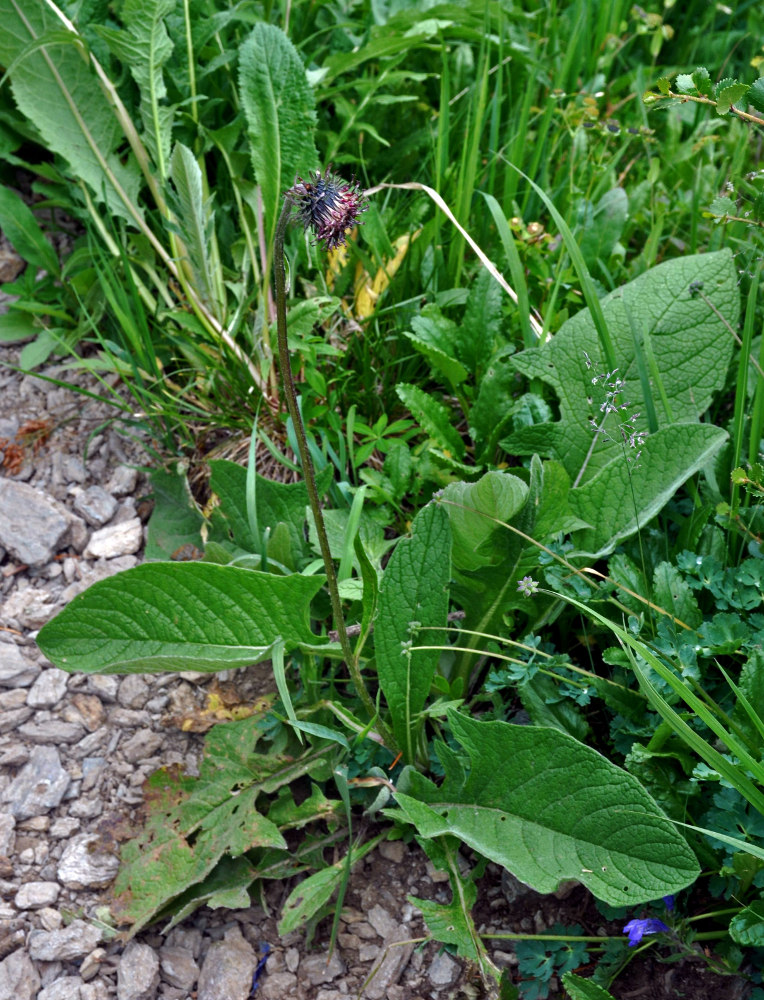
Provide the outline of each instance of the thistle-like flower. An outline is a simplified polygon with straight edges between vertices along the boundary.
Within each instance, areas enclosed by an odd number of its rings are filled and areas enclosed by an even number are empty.
[[[309,180],[305,181],[300,177],[286,195],[298,209],[298,216],[306,232],[310,228],[315,238],[315,243],[323,243],[324,249],[331,250],[346,244],[346,232],[362,222],[358,216],[368,208],[364,195],[354,179],[348,184],[333,174],[330,165],[323,176],[320,171],[311,174]]]

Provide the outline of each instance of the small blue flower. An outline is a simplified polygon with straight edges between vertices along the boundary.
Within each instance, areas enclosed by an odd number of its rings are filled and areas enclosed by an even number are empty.
[[[644,935],[670,931],[668,927],[664,922],[657,918],[644,918],[642,919],[633,919],[627,923],[623,929],[623,933],[628,934],[629,938],[628,943],[630,947],[634,947],[640,943]]]
[[[668,912],[672,912],[674,910],[675,900],[675,896],[672,894],[663,897],[663,901],[665,905]]]

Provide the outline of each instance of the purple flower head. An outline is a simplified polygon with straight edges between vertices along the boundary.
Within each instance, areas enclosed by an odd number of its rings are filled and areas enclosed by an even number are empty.
[[[298,216],[305,230],[311,230],[315,238],[315,243],[323,243],[324,249],[332,250],[346,243],[346,233],[360,222],[359,217],[368,207],[362,191],[353,179],[349,185],[333,174],[330,165],[323,176],[320,171],[310,174],[309,180],[305,181],[300,177],[287,194],[298,210]]]
[[[663,897],[663,901],[665,905],[668,912],[672,912],[674,910],[675,900],[675,896],[672,894]]]
[[[634,947],[640,943],[644,935],[670,931],[668,927],[664,922],[657,918],[644,918],[642,919],[633,919],[627,923],[623,929],[623,933],[628,934],[629,938],[628,943],[630,947]]]

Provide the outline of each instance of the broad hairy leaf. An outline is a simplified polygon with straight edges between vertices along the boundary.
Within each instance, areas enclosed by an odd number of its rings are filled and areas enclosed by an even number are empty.
[[[598,260],[607,263],[621,235],[628,216],[628,197],[622,188],[616,187],[605,193],[595,205],[583,200],[579,212],[582,231],[579,240],[581,252],[589,268],[593,269]]]
[[[89,63],[83,56],[85,43],[70,32],[72,43],[63,45],[59,37],[63,23],[43,0],[0,0],[0,65],[9,66],[32,44],[43,42],[50,32],[57,41],[30,52],[16,64],[11,76],[12,91],[19,109],[39,131],[46,146],[68,162],[72,175],[85,181],[97,199],[105,198],[110,211],[133,221],[138,189],[138,170],[131,158],[124,162],[114,153],[122,138],[119,125]]]
[[[313,92],[308,82],[304,66],[296,49],[281,29],[269,24],[258,23],[241,47],[239,54],[239,88],[249,134],[251,157],[256,180],[262,191],[266,220],[266,234],[270,246],[284,191],[293,185],[296,175],[306,175],[319,164],[313,137],[316,123]]]
[[[678,891],[695,881],[700,867],[685,840],[637,780],[592,749],[556,729],[511,725],[500,721],[480,722],[449,710],[450,731],[463,748],[469,763],[441,743],[437,748],[447,776],[440,788],[418,773],[409,770],[406,791],[396,794],[397,804],[422,837],[453,834],[486,857],[502,865],[541,893],[553,893],[563,879],[578,879],[599,898],[615,906],[638,904]]]
[[[170,560],[182,546],[191,545],[198,549],[202,548],[201,527],[204,519],[192,500],[184,470],[180,467],[171,472],[159,468],[151,472],[151,483],[154,506],[148,525],[145,558],[149,560]]]
[[[512,364],[529,379],[539,378],[552,385],[559,398],[560,421],[519,428],[502,443],[511,453],[551,455],[563,464],[571,479],[570,504],[574,513],[593,527],[574,534],[578,546],[587,553],[605,553],[655,515],[681,484],[714,456],[728,436],[722,429],[698,421],[724,383],[734,344],[728,328],[737,326],[739,307],[737,277],[731,252],[727,250],[664,262],[602,299],[601,306],[617,360],[617,377],[627,383],[616,402],[629,404],[628,415],[642,414],[636,429],[648,430],[637,352],[655,361],[650,384],[658,429],[645,440],[639,462],[628,461],[636,452],[624,446],[618,426],[622,412],[609,414],[595,442],[591,419],[601,426],[603,393],[592,385],[592,377],[607,371],[588,308],[567,321],[548,344],[513,355]],[[595,369],[587,370],[584,352],[591,358]]]
[[[114,914],[130,923],[133,934],[173,903],[186,914],[227,889],[234,890],[234,903],[259,873],[242,855],[256,847],[284,849],[287,845],[276,823],[256,810],[257,797],[274,791],[305,775],[329,751],[310,749],[297,758],[257,752],[256,745],[261,733],[256,717],[214,727],[208,735],[198,778],[180,773],[177,768],[162,768],[149,778],[144,790],[146,819],[143,829],[132,835],[122,850],[122,866],[114,888],[116,900]],[[216,874],[215,869],[221,861],[230,880],[226,886]]]
[[[38,646],[51,661],[64,670],[92,673],[151,673],[170,670],[216,671],[251,664],[266,658],[276,642],[282,639],[290,649],[299,646],[314,648],[322,641],[310,631],[309,604],[322,585],[323,577],[281,576],[203,562],[179,563],[146,563],[97,583],[78,596],[38,634]]]
[[[528,608],[527,599],[517,589],[519,579],[537,572],[539,549],[532,544],[531,538],[545,539],[547,532],[556,533],[577,524],[570,516],[567,499],[569,485],[565,472],[555,463],[542,464],[538,458],[532,458],[530,473],[530,486],[511,473],[492,471],[485,474],[475,483],[451,483],[443,490],[442,497],[452,526],[454,578],[451,597],[465,610],[464,628],[480,633],[505,633],[505,616],[518,608]],[[467,671],[467,658],[475,659],[471,650],[483,648],[485,640],[480,636],[462,638],[463,649],[460,673]],[[509,529],[506,524],[518,529],[522,536]]]
[[[276,482],[256,474],[255,502],[258,526],[261,533],[267,528],[273,533],[280,522],[288,527],[293,553],[298,554],[305,550],[304,529],[308,499],[307,488],[303,482],[293,483]],[[247,470],[236,463],[225,460],[210,461],[211,474],[211,488],[220,500],[220,512],[235,544],[245,551],[260,552],[260,539],[254,539],[247,512]],[[316,484],[320,496],[327,490],[332,477],[331,466],[327,467],[316,475]]]
[[[456,323],[443,315],[435,304],[430,303],[424,306],[420,314],[412,319],[411,324],[414,332],[404,332],[414,347],[425,356],[435,370],[441,373],[453,389],[467,378],[468,370],[455,356],[458,337],[458,328]]]
[[[438,650],[411,651],[409,647],[418,645],[435,646],[444,644],[444,634],[441,630],[419,631],[416,625],[443,627],[447,620],[451,538],[448,515],[440,504],[430,503],[419,512],[413,522],[411,536],[400,540],[392,554],[382,577],[374,635],[377,669],[380,685],[390,710],[392,730],[407,762],[413,762],[416,756],[417,716],[425,706],[439,657]]]

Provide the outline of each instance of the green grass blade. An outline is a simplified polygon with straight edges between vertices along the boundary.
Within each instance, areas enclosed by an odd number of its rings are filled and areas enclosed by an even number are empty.
[[[530,305],[527,285],[524,268],[518,252],[514,237],[499,203],[493,195],[481,192],[486,202],[497,229],[507,260],[512,280],[512,284],[517,296],[517,305],[524,346],[529,347],[535,346],[538,342],[538,338],[533,333],[530,323]]]
[[[547,208],[561,233],[564,243],[580,281],[583,294],[602,347],[607,364],[610,370],[617,368],[617,358],[595,286],[580,249],[571,230],[547,193],[519,168],[510,164],[528,183],[539,196]]]
[[[300,743],[304,742],[302,734],[293,705],[286,676],[283,641],[279,639],[274,643],[271,653],[271,658],[274,677],[278,692],[284,707],[287,717],[291,723],[297,724],[294,728]]]
[[[338,582],[348,579],[352,572],[355,539],[358,533],[365,495],[368,487],[364,485],[358,490],[353,498],[343,543],[343,548],[337,575]]]

